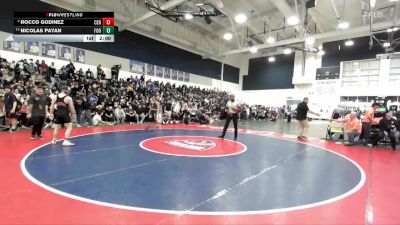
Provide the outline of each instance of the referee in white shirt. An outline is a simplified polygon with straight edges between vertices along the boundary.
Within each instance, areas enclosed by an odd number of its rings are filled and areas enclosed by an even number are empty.
[[[234,128],[234,139],[236,142],[237,138],[237,131],[238,115],[239,111],[240,113],[240,108],[238,102],[235,101],[235,96],[234,94],[230,94],[229,97],[230,100],[227,102],[226,106],[226,110],[227,114],[226,121],[223,131],[222,135],[218,137],[223,139],[225,136],[226,132],[231,120],[233,120]]]

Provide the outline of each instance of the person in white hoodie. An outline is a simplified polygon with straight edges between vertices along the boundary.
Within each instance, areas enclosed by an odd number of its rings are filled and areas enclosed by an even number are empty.
[[[117,123],[121,123],[125,121],[126,115],[125,110],[121,108],[123,107],[120,105],[119,104],[116,110],[115,108],[115,115],[117,122]]]

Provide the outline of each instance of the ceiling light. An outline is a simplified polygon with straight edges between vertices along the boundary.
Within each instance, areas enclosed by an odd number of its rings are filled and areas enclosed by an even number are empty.
[[[223,36],[224,39],[227,40],[231,40],[233,37],[234,36],[230,33],[225,33]]]
[[[370,0],[370,5],[373,9],[375,7],[376,1],[377,0]]]
[[[257,53],[258,51],[259,50],[255,47],[251,47],[250,50],[251,53]]]
[[[186,13],[184,16],[186,20],[190,20],[193,19],[193,15],[189,13]]]
[[[292,49],[288,48],[287,48],[285,49],[284,49],[283,53],[287,55],[292,53]]]
[[[352,40],[348,40],[345,42],[345,46],[353,46],[354,45],[354,41]]]
[[[389,33],[393,32],[394,30],[392,28],[388,28],[387,31]]]
[[[395,30],[395,32],[399,30],[399,28],[398,27],[394,27],[393,30],[394,32]]]
[[[197,3],[196,6],[204,6],[204,3]]]
[[[320,50],[319,52],[318,50],[318,55],[321,56],[325,55],[325,51],[324,50]]]
[[[298,24],[299,22],[299,18],[295,16],[292,16],[287,19],[287,23],[289,26],[293,26]]]
[[[384,42],[386,43],[383,43],[383,47],[387,48],[391,46],[392,45],[388,42]]]
[[[313,37],[307,37],[305,40],[306,45],[313,45],[315,42],[315,38]]]
[[[235,16],[235,21],[240,24],[244,23],[247,19],[246,15],[242,14],[239,14]]]
[[[347,22],[341,22],[338,24],[338,28],[342,29],[346,29],[349,28],[350,24]]]
[[[268,43],[271,44],[275,42],[275,38],[270,36],[266,39],[267,44]]]
[[[268,58],[268,61],[271,62],[275,62],[276,58],[272,56]]]

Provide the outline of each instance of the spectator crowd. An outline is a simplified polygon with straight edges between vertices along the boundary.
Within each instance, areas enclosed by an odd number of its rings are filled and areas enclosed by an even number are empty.
[[[17,103],[15,111],[19,127],[30,127],[30,122],[27,116],[29,112],[29,98],[35,94],[36,87],[40,86],[44,87],[45,94],[49,100],[57,94],[61,86],[65,85],[69,86],[69,94],[73,99],[75,109],[77,113],[77,126],[110,125],[124,123],[142,123],[155,121],[157,116],[162,117],[158,119],[164,124],[193,121],[201,123],[208,123],[223,116],[228,97],[226,92],[203,89],[196,87],[184,85],[178,86],[174,84],[149,80],[145,80],[144,76],[125,79],[118,79],[119,65],[114,66],[111,79],[107,79],[102,67],[98,64],[96,74],[89,69],[85,71],[76,68],[72,61],[60,68],[55,68],[54,63],[48,64],[44,61],[23,59],[19,61],[10,61],[0,57],[0,114],[1,124],[9,131],[8,125],[5,120],[6,109],[5,96],[11,95],[15,96]],[[51,125],[51,121],[46,118],[46,126]],[[8,87],[11,93],[6,93]]]

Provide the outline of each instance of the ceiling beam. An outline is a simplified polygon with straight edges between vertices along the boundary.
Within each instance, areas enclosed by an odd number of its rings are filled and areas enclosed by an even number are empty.
[[[296,14],[296,13],[285,0],[270,0],[270,1],[275,7],[276,8],[280,11],[285,18],[287,18],[291,16],[300,16]],[[305,21],[301,21],[300,22],[299,26],[294,26],[295,29],[300,33],[301,33],[300,30],[301,32],[300,26],[302,25],[301,23]],[[301,20],[302,19],[298,17],[300,21]]]
[[[368,35],[370,30],[370,25],[356,27],[349,29],[344,33],[343,30],[339,30],[328,32],[318,34],[311,36],[318,40],[332,38],[340,38],[344,35],[348,38],[352,36],[359,35]],[[255,45],[259,50],[267,48],[270,48],[290,45],[299,43],[304,42],[304,37],[302,38],[296,38],[279,41],[272,44],[267,44]],[[395,22],[391,21],[384,22],[373,24],[373,29],[377,30],[384,29],[394,26],[400,26],[400,21]],[[247,52],[251,49],[249,48],[244,48],[226,52],[222,54],[222,56]]]
[[[124,24],[120,27],[119,31],[122,31],[136,24],[146,20],[150,18],[155,15],[156,15],[156,13],[149,11],[143,15],[129,22]],[[166,10],[170,8],[174,7],[188,0],[170,0],[165,4],[160,7],[161,10]]]

